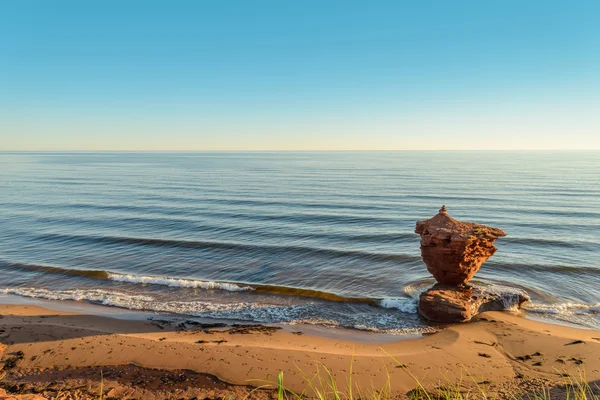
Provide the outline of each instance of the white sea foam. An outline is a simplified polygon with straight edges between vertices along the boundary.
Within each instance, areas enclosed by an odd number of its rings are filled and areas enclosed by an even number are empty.
[[[497,296],[502,301],[504,310],[509,311],[514,311],[519,308],[520,302],[523,298],[529,299],[529,295],[524,291],[518,288],[500,285],[491,285],[493,286],[484,287],[482,291],[482,295],[493,295]]]
[[[428,280],[417,283],[408,284],[403,288],[403,292],[412,299],[416,301],[419,299],[420,294],[432,286],[433,282]]]
[[[314,318],[303,318],[295,319],[289,322],[285,322],[285,324],[292,325],[303,324],[324,326],[332,328],[336,328],[340,326],[338,322],[331,319],[327,319],[312,317]]]
[[[382,299],[379,303],[380,307],[385,308],[391,309],[391,308],[399,310],[406,313],[417,313],[417,301],[413,299],[403,298],[399,298],[397,299]]]
[[[524,310],[532,315],[536,315],[540,318],[547,320],[558,320],[585,327],[596,329],[600,329],[600,303],[590,304],[568,302],[566,303],[550,304],[528,303],[524,305]]]
[[[237,311],[253,307],[246,303],[217,303],[197,301],[184,302],[178,301],[165,301],[146,295],[136,295],[118,291],[111,291],[99,289],[75,289],[57,290],[53,291],[42,288],[8,288],[4,289],[0,289],[0,293],[35,298],[54,300],[88,301],[92,303],[129,309],[203,316],[214,316],[209,314],[225,312]]]
[[[159,294],[134,294],[122,291],[98,289],[78,289],[50,290],[42,288],[0,288],[0,293],[43,299],[83,301],[103,305],[129,309],[199,317],[249,321],[264,323],[308,324],[325,326],[333,328],[341,327],[400,335],[429,332],[431,328],[406,325],[405,319],[396,313],[387,313],[383,310],[374,311],[365,305],[365,310],[358,313],[326,307],[319,303],[288,305],[239,302],[226,303],[199,301],[176,301],[165,299]],[[403,309],[407,312],[416,312],[416,304],[409,299],[389,299],[384,302],[389,308]],[[355,305],[344,305],[338,304],[336,306],[349,307],[356,312]]]
[[[544,304],[536,303],[529,303],[523,307],[528,311],[543,314],[566,315],[598,314],[600,314],[600,303],[593,304],[575,303]]]
[[[35,298],[39,298],[53,300],[87,301],[100,304],[135,309],[144,309],[143,305],[154,300],[152,297],[143,295],[132,295],[127,293],[107,291],[99,289],[77,289],[59,290],[53,291],[42,288],[7,288],[0,290],[0,293]]]
[[[435,333],[441,331],[441,328],[437,327],[433,327],[427,326],[415,328],[390,328],[386,329],[376,328],[368,326],[362,325],[354,325],[352,329],[363,330],[375,333],[383,333],[393,335],[414,335],[430,333]]]
[[[223,282],[182,279],[162,277],[152,276],[142,276],[127,274],[123,274],[109,273],[107,278],[114,281],[141,284],[148,284],[187,288],[217,289],[229,291],[245,291],[254,290],[252,287],[239,285],[238,284]]]

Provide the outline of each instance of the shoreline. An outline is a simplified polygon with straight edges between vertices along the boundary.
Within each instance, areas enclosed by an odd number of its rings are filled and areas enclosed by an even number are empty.
[[[328,367],[340,390],[346,390],[351,369],[353,384],[365,390],[384,387],[389,377],[393,396],[403,396],[417,386],[416,379],[425,387],[432,388],[444,383],[464,380],[465,390],[474,390],[471,380],[497,393],[521,387],[553,386],[565,382],[564,374],[577,376],[584,370],[588,381],[600,381],[600,331],[580,329],[534,321],[506,312],[485,312],[470,323],[448,326],[439,332],[416,338],[393,336],[393,340],[373,341],[370,333],[357,336],[371,336],[371,341],[352,340],[344,331],[345,338],[320,336],[323,330],[310,330],[303,326],[237,325],[228,320],[227,325],[208,325],[191,319],[185,324],[165,316],[137,314],[137,320],[121,310],[109,317],[79,312],[50,310],[34,304],[0,304],[0,346],[4,363],[12,359],[15,366],[5,369],[4,385],[21,385],[21,389],[50,390],[47,383],[60,378],[67,385],[89,381],[94,370],[111,369],[102,385],[115,395],[124,396],[126,392],[143,394],[144,398],[165,398],[160,384],[152,386],[152,379],[173,381],[163,377],[176,371],[187,380],[199,379],[204,383],[193,389],[180,382],[179,389],[191,398],[195,389],[199,396],[249,393],[252,387],[275,381],[282,370],[287,388],[300,392],[306,387],[305,375],[312,376],[318,368]],[[146,375],[150,386],[138,385],[135,380],[117,377]],[[269,392],[252,392],[254,397],[269,397]]]
[[[201,317],[182,313],[173,313],[149,310],[143,310],[131,309],[115,305],[99,304],[85,300],[58,300],[9,294],[0,294],[0,305],[34,305],[51,310],[71,312],[122,319],[134,319],[143,320],[149,317],[168,317],[174,319],[193,319],[198,321],[248,324],[262,324],[279,326],[286,330],[302,330],[317,336],[330,338],[347,339],[351,341],[366,342],[384,342],[418,338],[438,332],[452,324],[446,323],[437,323],[429,322],[431,330],[417,333],[391,333],[383,331],[316,324],[302,323],[263,322],[247,320],[205,317]],[[592,331],[596,331],[600,329],[584,323],[578,323],[554,317],[553,314],[541,314],[531,311],[525,306],[515,312],[520,316],[528,320],[547,324]],[[505,310],[504,312],[514,312],[514,310]]]
[[[90,303],[85,301],[67,300],[55,300],[0,294],[0,307],[7,305],[22,306],[36,306],[49,311],[55,311],[65,313],[72,313],[126,320],[146,321],[150,318],[155,319],[166,319],[180,322],[190,320],[206,323],[222,323],[230,325],[234,324],[275,326],[286,332],[300,331],[304,334],[324,338],[362,343],[383,343],[420,338],[435,332],[398,334],[357,329],[305,323],[268,323],[234,319],[222,319],[206,317],[199,317],[191,315],[127,309],[122,307]]]

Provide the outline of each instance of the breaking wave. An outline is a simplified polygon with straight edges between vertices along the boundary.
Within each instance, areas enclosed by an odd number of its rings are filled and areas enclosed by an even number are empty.
[[[344,307],[350,307],[351,304],[339,305],[342,309],[324,307],[322,303],[314,303],[290,305],[279,305],[242,302],[220,303],[201,301],[180,301],[166,300],[146,294],[141,295],[124,292],[98,289],[79,289],[51,290],[40,288],[0,288],[0,293],[40,299],[84,301],[89,303],[141,311],[157,312],[195,317],[258,322],[263,323],[304,324],[320,325],[328,327],[352,329],[400,335],[425,333],[439,330],[439,328],[421,325],[416,317],[412,322],[400,313],[385,312],[385,308],[394,308],[406,313],[416,312],[416,307],[410,299],[381,300],[381,308],[373,308],[362,304],[363,309],[348,312]]]
[[[184,288],[193,288],[209,290],[221,290],[233,292],[250,291],[266,294],[306,297],[345,303],[364,303],[376,305],[378,299],[345,296],[334,293],[311,289],[286,286],[218,281],[173,277],[145,275],[125,274],[110,271],[96,270],[81,270],[40,265],[12,263],[9,268],[15,269],[40,272],[50,274],[82,277],[96,279],[104,279],[117,282],[145,285],[154,285]]]
[[[383,299],[379,301],[379,306],[383,308],[392,309],[397,309],[405,313],[410,313],[417,314],[417,301],[413,299],[402,298],[400,299]]]
[[[527,303],[524,307],[527,311],[542,314],[562,315],[561,314],[581,315],[585,314],[600,315],[600,303],[593,304],[575,303],[544,304],[536,303]]]
[[[185,279],[170,278],[166,277],[142,276],[127,274],[108,273],[107,278],[112,281],[123,282],[138,284],[146,284],[161,285],[173,287],[190,288],[197,288],[213,290],[217,289],[229,291],[245,291],[254,290],[254,288],[233,283]]]
[[[590,304],[571,302],[550,304],[532,303],[526,303],[524,306],[525,311],[531,315],[546,320],[557,320],[562,321],[579,326],[595,329],[600,329],[600,303]]]
[[[218,281],[178,277],[127,274],[101,270],[82,270],[43,265],[15,263],[11,264],[0,261],[3,267],[16,271],[31,271],[58,277],[64,276],[118,282],[124,285],[108,289],[97,288],[54,290],[36,287],[20,287],[0,289],[0,293],[43,299],[83,301],[108,306],[139,310],[215,318],[253,321],[267,323],[311,323],[328,326],[335,320],[337,326],[363,330],[388,331],[395,328],[404,333],[403,319],[410,315],[417,316],[417,303],[420,293],[433,283],[428,280],[418,280],[406,285],[400,294],[406,297],[384,298],[354,297],[312,289],[273,285]],[[139,286],[153,285],[182,289],[222,290],[228,292],[243,292],[282,296],[296,296],[315,300],[308,303],[289,305],[242,302],[174,301],[172,297],[157,298],[146,293],[140,294]],[[523,304],[524,311],[532,315],[575,323],[580,325],[596,327],[600,314],[600,303],[589,304],[581,303],[540,303],[535,301]],[[480,286],[486,293],[499,295],[505,310],[513,310],[518,305],[519,295],[524,293],[523,289],[497,284]],[[339,304],[342,313],[335,313],[323,309],[336,306],[326,304],[323,300]],[[356,305],[365,312],[360,315],[353,315],[352,305]],[[402,318],[395,316],[393,310],[403,314]],[[185,294],[177,294],[175,298],[186,298]]]

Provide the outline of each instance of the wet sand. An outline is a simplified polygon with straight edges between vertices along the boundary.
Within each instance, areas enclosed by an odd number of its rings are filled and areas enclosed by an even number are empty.
[[[518,389],[531,392],[544,386],[554,386],[565,382],[566,375],[577,376],[584,373],[589,382],[600,381],[600,332],[537,322],[505,312],[485,312],[472,323],[450,326],[437,333],[419,338],[400,340],[347,340],[337,334],[325,337],[304,326],[212,325],[161,316],[150,319],[122,319],[49,309],[34,305],[0,304],[0,350],[4,365],[2,387],[9,393],[32,393],[29,398],[69,392],[73,398],[98,398],[102,376],[102,388],[106,396],[116,398],[210,398],[230,395],[241,399],[256,387],[276,382],[279,371],[283,372],[285,386],[299,393],[307,388],[307,378],[326,367],[332,374],[340,390],[347,392],[351,372],[354,392],[384,388],[389,380],[392,397],[401,397],[417,387],[417,380],[428,389],[461,381],[465,392],[482,389],[502,395]],[[251,397],[268,398],[274,394],[266,388],[252,392]]]

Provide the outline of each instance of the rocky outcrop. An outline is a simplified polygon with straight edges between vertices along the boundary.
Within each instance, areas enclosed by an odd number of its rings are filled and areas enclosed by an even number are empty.
[[[501,311],[515,309],[530,298],[525,292],[509,288],[483,288],[463,286],[454,286],[437,284],[420,295],[418,306],[419,314],[430,321],[451,323],[456,322],[466,322],[479,313],[486,311]]]
[[[466,322],[482,311],[498,311],[519,308],[522,303],[530,299],[525,292],[509,288],[492,287],[482,288],[467,285],[484,262],[495,253],[494,240],[507,234],[502,230],[484,225],[459,221],[449,216],[444,205],[433,218],[417,222],[415,232],[421,235],[421,255],[429,271],[439,283],[420,295],[418,306],[419,314],[429,320],[437,322]]]
[[[494,241],[499,237],[507,235],[500,229],[478,224],[458,221],[448,215],[444,205],[437,215],[429,219],[417,222],[415,232],[421,235],[421,253],[428,270],[440,284],[458,285],[467,283],[475,274],[486,260],[494,254],[497,249],[494,245]]]

